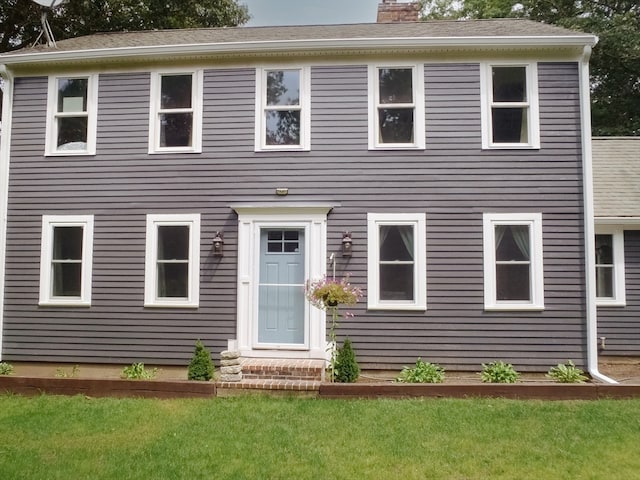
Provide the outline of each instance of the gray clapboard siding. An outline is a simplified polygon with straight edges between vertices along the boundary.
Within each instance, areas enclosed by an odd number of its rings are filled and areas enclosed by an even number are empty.
[[[627,356],[637,356],[640,351],[640,331],[638,319],[640,311],[640,231],[626,230],[624,234],[626,307],[598,307],[598,337],[606,336],[606,348],[600,352],[604,355]]]
[[[418,356],[456,368],[477,369],[480,363],[501,357],[522,369],[542,369],[568,358],[583,364],[584,303],[578,72],[576,64],[540,63],[541,151],[481,151],[479,64],[425,64],[425,151],[367,151],[367,65],[312,67],[311,152],[254,152],[255,72],[253,68],[205,69],[203,104],[203,153],[148,155],[149,73],[100,74],[97,156],[43,158],[46,99],[46,77],[19,79],[16,85],[8,233],[6,298],[3,354],[6,359],[126,363],[139,360],[163,364],[187,363],[197,337],[216,353],[225,348],[227,338],[235,338],[237,217],[229,208],[230,203],[276,201],[274,187],[289,187],[288,201],[316,201],[337,204],[328,217],[328,252],[339,252],[343,230],[353,231],[354,253],[348,260],[338,256],[337,274],[351,273],[353,283],[366,287],[366,212],[425,212],[427,216],[427,312],[366,311],[366,301],[350,309],[357,316],[341,323],[340,336],[350,335],[363,367],[387,367],[413,363]],[[486,212],[543,212],[546,311],[542,312],[487,312],[483,311],[482,214]],[[145,229],[146,213],[201,213],[200,305],[198,309],[143,309]],[[37,307],[41,214],[95,214],[92,307],[83,309]],[[225,231],[225,257],[214,260],[209,249],[216,230]]]

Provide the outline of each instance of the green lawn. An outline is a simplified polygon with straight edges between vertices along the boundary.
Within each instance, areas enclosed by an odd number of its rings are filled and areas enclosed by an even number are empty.
[[[0,479],[370,479],[625,479],[640,479],[640,400],[549,402],[482,399],[466,400],[332,400],[254,397],[222,398],[203,400],[89,399],[82,397],[41,396],[32,398],[4,395],[0,397]]]

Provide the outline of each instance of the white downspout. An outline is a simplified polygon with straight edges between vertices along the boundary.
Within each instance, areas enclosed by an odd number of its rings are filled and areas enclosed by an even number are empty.
[[[0,76],[3,80],[3,93],[2,124],[0,136],[0,360],[2,360],[3,332],[4,296],[5,269],[6,267],[6,237],[7,223],[9,166],[10,152],[10,143],[12,119],[13,89],[13,76],[4,64],[0,64]]]
[[[591,53],[591,46],[586,45],[584,49],[583,56],[580,63],[580,84],[582,139],[583,173],[583,183],[585,238],[586,319],[587,365],[588,371],[592,378],[602,382],[615,384],[619,382],[600,373],[598,367],[597,321],[595,269],[595,235],[593,191],[592,151],[590,105],[590,91],[589,60]]]

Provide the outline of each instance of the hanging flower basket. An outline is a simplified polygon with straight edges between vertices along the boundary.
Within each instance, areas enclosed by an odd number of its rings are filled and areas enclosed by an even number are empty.
[[[318,280],[308,280],[305,285],[305,291],[306,297],[312,305],[319,309],[326,310],[329,308],[335,308],[339,305],[355,305],[362,295],[361,289],[353,286],[348,282],[348,278],[343,278],[339,280],[334,279],[330,279],[324,276]]]

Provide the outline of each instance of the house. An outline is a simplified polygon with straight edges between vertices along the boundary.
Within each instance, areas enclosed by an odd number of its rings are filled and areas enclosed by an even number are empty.
[[[596,292],[598,315],[598,341],[601,354],[616,357],[637,357],[640,350],[640,144],[640,137],[595,137],[593,141],[594,199],[595,227]]]
[[[57,49],[40,46],[0,56],[1,71],[7,86],[2,143],[2,272],[2,359],[9,361],[186,364],[199,338],[216,354],[231,346],[249,358],[324,359],[327,354],[326,315],[304,300],[304,281],[335,274],[365,289],[366,295],[339,328],[339,338],[350,336],[362,368],[399,368],[421,357],[453,369],[477,370],[481,362],[504,359],[523,371],[543,371],[570,358],[598,378],[588,63],[595,36],[524,20],[484,20],[289,27],[229,28],[99,34],[57,42]]]

